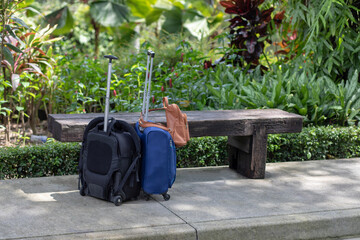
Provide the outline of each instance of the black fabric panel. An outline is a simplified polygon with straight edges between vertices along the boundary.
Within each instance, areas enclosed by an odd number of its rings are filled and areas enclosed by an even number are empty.
[[[112,164],[117,157],[118,151],[117,141],[115,137],[109,136],[103,132],[89,132],[86,149],[84,156],[86,159],[86,168],[90,171],[98,174],[107,175],[111,169],[118,166],[112,166]]]
[[[95,140],[89,142],[88,154],[87,165],[89,170],[95,173],[106,175],[108,172],[110,168],[113,156],[112,155],[112,149],[110,145],[104,142]]]
[[[106,188],[103,187],[95,184],[89,184],[88,187],[88,191],[89,195],[99,198],[103,199],[107,199],[107,193]]]

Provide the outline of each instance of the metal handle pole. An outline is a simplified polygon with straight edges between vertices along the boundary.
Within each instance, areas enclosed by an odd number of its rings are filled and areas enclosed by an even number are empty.
[[[156,53],[152,51],[151,54],[151,58],[150,71],[148,83],[147,100],[146,110],[145,117],[145,121],[149,120],[148,119],[149,105],[150,99],[151,85],[151,81],[153,66],[153,61],[155,54]]]
[[[147,55],[147,64],[146,71],[145,84],[143,97],[142,112],[143,116],[145,113],[145,109],[146,109],[145,105],[146,105],[147,92],[148,88],[147,90],[148,80],[149,70],[150,56],[151,52],[149,50],[147,53],[148,57]]]
[[[111,80],[112,64],[112,60],[114,59],[118,59],[117,57],[110,55],[105,55],[104,57],[109,59],[108,69],[107,80],[106,96],[105,103],[105,110],[104,125],[104,129],[105,133],[107,131],[108,121],[109,110],[110,88]]]

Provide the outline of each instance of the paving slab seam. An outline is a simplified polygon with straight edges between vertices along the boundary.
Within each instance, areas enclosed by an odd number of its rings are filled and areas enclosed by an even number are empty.
[[[197,227],[195,227],[180,216],[176,213],[167,207],[159,201],[155,199],[154,200],[156,201],[166,209],[176,216],[177,217],[183,221],[189,226],[195,230],[196,238],[196,240],[198,240],[198,232],[196,228]]]

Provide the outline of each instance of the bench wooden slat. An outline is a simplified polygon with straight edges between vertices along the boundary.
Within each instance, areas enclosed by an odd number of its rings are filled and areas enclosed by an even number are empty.
[[[302,128],[302,118],[301,116],[276,109],[251,109],[247,110],[227,110],[205,111],[187,111],[190,135],[191,137],[208,136],[249,136],[253,134],[253,125],[264,125],[266,128],[266,134],[281,133],[289,133],[300,132]],[[97,114],[92,113],[90,114],[50,114],[48,121],[48,130],[52,133],[54,138],[60,141],[66,142],[81,141],[84,129],[91,120],[96,117],[103,116],[101,113]],[[108,116],[123,120],[133,125],[138,121],[140,113],[115,113]],[[151,112],[149,117],[152,121],[166,123],[165,112]]]

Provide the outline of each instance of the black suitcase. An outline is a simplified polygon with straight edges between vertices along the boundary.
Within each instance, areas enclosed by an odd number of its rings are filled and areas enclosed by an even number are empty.
[[[110,59],[109,63],[108,78],[106,100],[105,117],[99,117],[92,120],[85,129],[83,139],[79,163],[79,189],[82,196],[87,195],[113,202],[118,206],[124,201],[136,198],[139,195],[141,186],[139,176],[141,147],[139,138],[133,127],[124,121],[112,119],[108,120],[110,79],[111,71],[111,60],[116,58],[108,55],[104,56]]]

